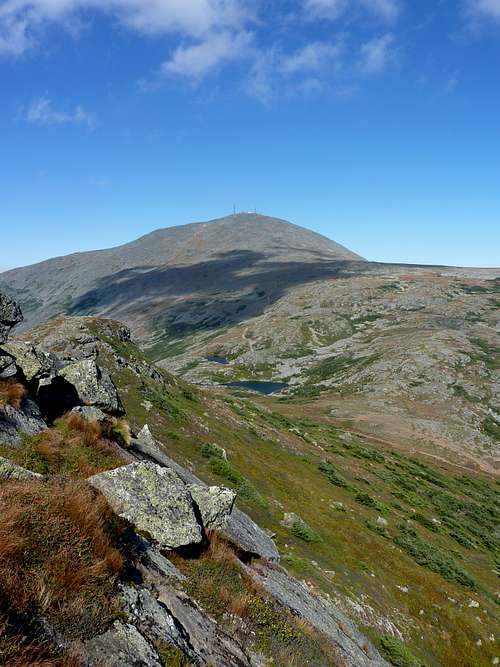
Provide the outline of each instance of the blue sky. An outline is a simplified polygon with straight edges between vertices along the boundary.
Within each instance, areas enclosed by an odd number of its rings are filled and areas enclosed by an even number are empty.
[[[500,266],[500,0],[252,0],[0,0],[0,236],[2,243],[0,269],[31,263],[54,255],[120,244],[159,227],[215,218],[237,209],[254,209],[315,229],[372,260],[487,266]]]

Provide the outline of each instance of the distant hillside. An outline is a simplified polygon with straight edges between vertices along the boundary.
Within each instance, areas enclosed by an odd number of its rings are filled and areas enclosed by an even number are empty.
[[[59,314],[97,314],[117,317],[131,325],[137,333],[146,333],[163,325],[168,329],[171,318],[163,322],[166,310],[175,301],[193,294],[216,294],[222,292],[231,295],[219,316],[221,320],[234,321],[243,310],[251,312],[256,293],[281,290],[289,284],[306,281],[322,273],[340,260],[363,261],[361,257],[321,235],[285,221],[254,214],[239,214],[211,221],[157,230],[128,244],[111,249],[79,253],[8,271],[0,275],[0,285],[21,303],[26,319],[24,328],[28,328]]]

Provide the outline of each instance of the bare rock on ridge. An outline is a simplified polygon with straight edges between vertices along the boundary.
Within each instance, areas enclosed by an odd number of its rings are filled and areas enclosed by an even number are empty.
[[[59,371],[58,375],[74,387],[80,400],[83,404],[97,407],[107,412],[115,414],[123,414],[124,410],[116,388],[108,372],[98,367],[94,360],[90,359],[86,359],[69,364]]]
[[[0,291],[0,344],[5,342],[7,339],[11,329],[17,324],[24,320],[20,307],[11,299],[2,293]]]

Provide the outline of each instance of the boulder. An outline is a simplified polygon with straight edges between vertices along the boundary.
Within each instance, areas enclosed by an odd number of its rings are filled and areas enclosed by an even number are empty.
[[[0,407],[0,444],[16,445],[19,441],[20,433],[31,435],[35,435],[45,430],[47,426],[43,418],[37,405],[29,397],[23,400],[22,406],[18,409],[13,406],[7,405]]]
[[[150,462],[140,462],[95,475],[87,481],[102,492],[113,509],[121,516],[128,520],[137,530],[147,532],[162,548],[175,548],[200,543],[202,539],[202,528],[197,518],[192,498],[188,488],[172,469],[158,466]]]
[[[242,551],[255,556],[277,563],[280,559],[279,553],[271,537],[261,528],[245,513],[235,507],[229,519],[228,524],[224,531],[231,541]]]
[[[123,414],[124,410],[116,388],[108,372],[99,368],[93,359],[85,359],[67,365],[59,371],[58,375],[74,387],[82,404],[97,407],[107,412],[115,414]]]
[[[15,302],[4,294],[0,292],[0,344],[4,343],[7,339],[11,329],[23,320],[21,310]]]
[[[29,342],[13,341],[3,345],[3,350],[14,358],[15,364],[28,382],[55,374],[56,362],[55,357],[51,354],[35,346]]]
[[[108,667],[161,667],[161,663],[158,655],[152,646],[133,625],[116,621],[107,632],[86,642],[84,646],[85,663],[87,667],[95,667],[101,665]]]
[[[210,487],[196,484],[187,486],[200,513],[203,525],[207,529],[217,529],[221,530],[227,527],[234,504],[236,496],[235,492],[227,488],[215,486]]]
[[[28,480],[37,478],[41,479],[42,475],[28,470],[0,456],[0,480]]]

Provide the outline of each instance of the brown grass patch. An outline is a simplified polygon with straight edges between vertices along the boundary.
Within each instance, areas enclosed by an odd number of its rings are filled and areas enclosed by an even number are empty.
[[[0,407],[7,405],[9,405],[17,409],[21,408],[22,401],[26,394],[26,390],[24,386],[14,380],[0,380]]]
[[[42,474],[65,475],[78,478],[86,478],[103,471],[115,468],[124,464],[119,448],[103,434],[103,427],[97,422],[88,421],[76,414],[69,414],[55,421],[55,425],[37,436],[22,436],[20,445],[16,448],[0,447],[0,454],[22,466]]]
[[[81,638],[94,634],[105,624],[110,612],[115,581],[123,566],[120,544],[122,525],[109,508],[104,498],[83,482],[54,479],[50,481],[7,482],[0,485],[0,597],[9,611],[18,615],[41,615],[68,638]]]

